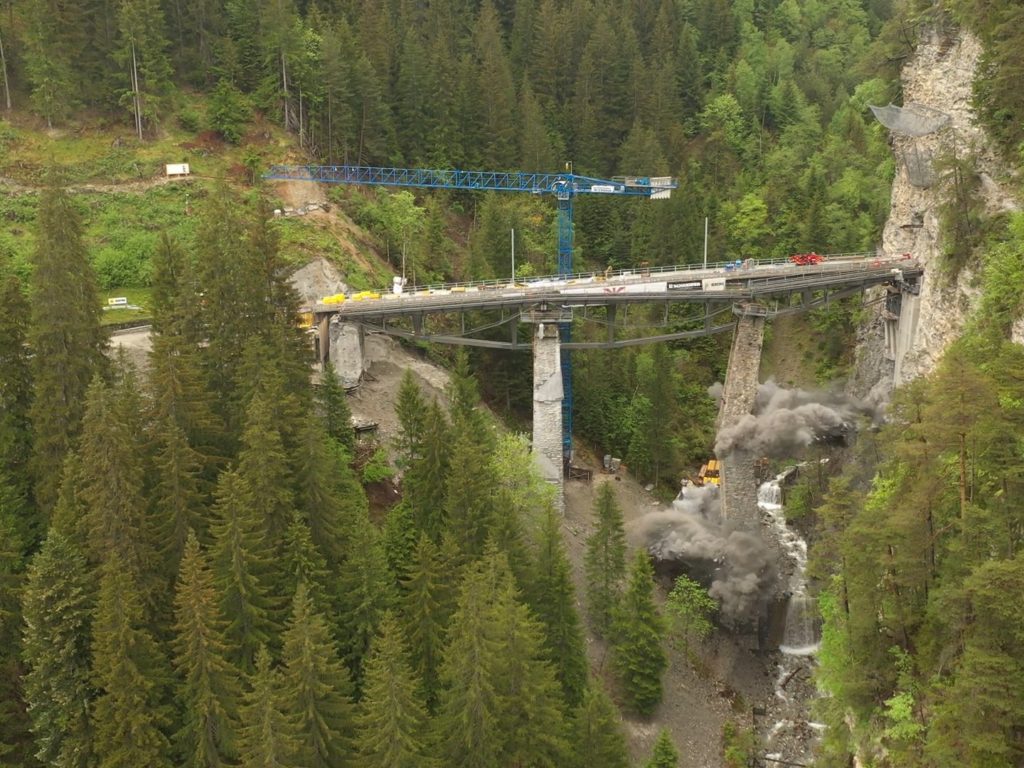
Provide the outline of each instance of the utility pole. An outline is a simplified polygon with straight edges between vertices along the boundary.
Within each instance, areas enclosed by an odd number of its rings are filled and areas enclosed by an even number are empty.
[[[514,285],[516,279],[515,262],[515,232],[513,227],[511,230],[511,281]]]

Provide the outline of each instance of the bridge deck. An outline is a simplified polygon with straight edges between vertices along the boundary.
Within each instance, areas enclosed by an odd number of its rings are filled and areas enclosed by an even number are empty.
[[[816,265],[798,266],[786,260],[759,262],[751,266],[714,265],[704,269],[699,265],[628,271],[611,274],[593,273],[562,277],[547,277],[516,283],[491,282],[450,284],[410,289],[401,294],[385,293],[375,296],[350,298],[340,303],[319,303],[306,309],[322,316],[335,314],[348,319],[408,316],[428,313],[530,306],[545,303],[560,306],[585,306],[643,302],[711,302],[753,300],[805,291],[865,287],[891,281],[897,269],[904,279],[920,276],[922,269],[916,261],[908,258],[857,254],[832,257]]]

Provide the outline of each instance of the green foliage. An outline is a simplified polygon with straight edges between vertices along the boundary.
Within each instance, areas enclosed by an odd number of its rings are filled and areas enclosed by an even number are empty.
[[[181,564],[175,596],[175,649],[174,664],[180,677],[180,698],[185,705],[185,718],[183,728],[178,734],[185,765],[197,768],[212,768],[227,764],[234,751],[234,734],[236,727],[237,701],[236,670],[226,662],[227,647],[224,635],[224,622],[219,614],[213,574],[207,563],[194,533],[189,532]]]
[[[587,551],[585,559],[588,613],[595,632],[606,637],[612,633],[613,621],[620,599],[626,572],[625,552],[626,548],[623,516],[616,498],[613,484],[607,482],[600,485],[594,511],[596,520],[595,531],[587,541]]]
[[[613,663],[629,705],[639,716],[650,716],[661,700],[662,694],[661,676],[668,664],[663,647],[664,623],[653,601],[653,570],[648,553],[640,549],[637,554],[629,576],[629,582],[616,617],[612,645]]]
[[[757,739],[755,733],[750,729],[745,728],[732,721],[727,721],[723,727],[722,740],[724,764],[727,768],[744,768],[750,764],[757,746]]]
[[[379,532],[365,514],[352,518],[348,556],[340,570],[338,588],[341,607],[338,626],[345,628],[339,635],[342,639],[342,650],[352,672],[352,676],[358,687],[362,680],[361,667],[382,617],[393,605],[396,599],[394,579],[388,567]]]
[[[983,228],[984,200],[981,194],[981,178],[977,166],[977,158],[972,150],[962,156],[955,153],[938,158],[935,163],[935,169],[942,179],[943,199],[939,214],[943,246],[943,268],[948,278],[955,279],[960,272],[975,256],[975,250],[982,241],[984,233]]]
[[[401,615],[409,645],[412,667],[422,682],[427,704],[432,710],[436,704],[440,686],[438,672],[445,630],[454,607],[453,591],[444,576],[442,554],[424,532],[420,537],[413,555],[412,562],[402,583]]]
[[[566,701],[571,707],[580,704],[587,681],[587,662],[580,622],[575,606],[576,599],[571,574],[571,567],[562,541],[560,519],[554,507],[549,505],[547,517],[532,573],[530,606],[543,626],[547,656],[555,669]]]
[[[419,698],[419,682],[410,667],[400,632],[400,625],[390,613],[382,618],[378,634],[366,663],[362,710],[357,720],[358,732],[356,743],[360,757],[360,765],[379,768],[426,768],[434,763],[428,757],[427,712]]]
[[[571,738],[572,754],[570,765],[574,768],[587,768],[591,766],[602,766],[608,768],[627,768],[629,760],[625,736],[619,716],[613,704],[597,680],[591,680],[573,717]]]
[[[89,638],[94,598],[90,585],[84,556],[66,536],[52,529],[30,565],[23,600],[25,627],[23,657],[28,669],[24,675],[25,696],[30,708],[37,759],[44,764],[83,766],[90,764],[93,752],[90,707],[94,692],[90,679]]]
[[[274,614],[275,605],[269,593],[267,578],[270,557],[264,521],[255,516],[247,501],[249,490],[236,471],[226,471],[218,479],[214,512],[214,521],[211,526],[214,542],[211,559],[220,596],[219,603],[223,615],[229,623],[226,632],[232,662],[244,670],[251,670],[256,649],[268,642],[275,627]]]
[[[371,456],[363,468],[363,481],[368,484],[381,482],[388,480],[394,476],[394,471],[390,464],[386,450],[382,447],[378,447]]]
[[[261,646],[256,655],[254,671],[250,678],[248,687],[243,698],[240,712],[239,755],[241,768],[282,768],[288,765],[294,765],[295,756],[298,751],[298,715],[288,708],[282,684],[282,670],[273,667],[271,658],[265,646]]]
[[[211,97],[207,114],[207,118],[210,128],[218,133],[227,141],[233,144],[238,144],[241,140],[245,126],[251,118],[251,110],[247,100],[234,84],[225,79],[220,79]]]
[[[103,363],[102,356],[105,340],[99,326],[100,311],[93,274],[83,245],[81,220],[65,191],[51,185],[41,194],[38,211],[36,248],[33,255],[30,289],[32,312],[27,341],[33,350],[32,369],[35,397],[30,414],[34,435],[32,466],[37,501],[41,510],[48,513],[56,502],[60,466],[81,423],[86,388]]]
[[[354,715],[350,698],[352,686],[347,670],[338,657],[325,620],[313,605],[305,585],[300,584],[295,594],[291,616],[283,636],[283,652],[284,672],[281,682],[285,711],[298,715],[296,764],[316,768],[355,765],[350,759],[351,740],[354,734]]]
[[[679,759],[679,754],[668,733],[666,730],[661,730],[659,734],[650,760],[645,764],[645,768],[677,768]],[[727,759],[729,759],[729,749],[726,748]]]
[[[438,715],[441,757],[448,764],[470,768],[520,764],[557,767],[565,757],[564,716],[559,686],[552,668],[542,659],[542,629],[519,601],[505,556],[490,552],[466,568],[441,667],[442,691]]]
[[[186,107],[179,110],[177,116],[177,121],[181,129],[189,133],[194,133],[198,132],[201,126],[201,117],[197,111],[190,107]]]
[[[160,768],[171,765],[169,743],[161,728],[167,724],[168,715],[162,703],[164,693],[161,689],[165,661],[153,637],[143,625],[142,600],[130,571],[115,550],[103,564],[93,631],[93,678],[98,691],[93,712],[95,724],[95,750],[100,768],[127,768],[144,765]]]
[[[325,431],[329,437],[339,442],[351,455],[355,451],[355,434],[352,423],[351,411],[348,405],[344,389],[333,365],[328,365],[323,372],[320,383],[316,388],[316,400]]]
[[[712,620],[717,610],[717,603],[700,584],[684,575],[680,575],[676,580],[666,602],[666,609],[673,627],[684,635],[684,641],[689,639],[704,640],[710,635],[714,627]]]

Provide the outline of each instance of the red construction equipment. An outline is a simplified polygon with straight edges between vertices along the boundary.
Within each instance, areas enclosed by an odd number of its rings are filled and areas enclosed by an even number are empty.
[[[825,257],[813,252],[809,253],[795,254],[790,257],[790,261],[794,264],[800,266],[809,266],[818,264],[824,261]]]

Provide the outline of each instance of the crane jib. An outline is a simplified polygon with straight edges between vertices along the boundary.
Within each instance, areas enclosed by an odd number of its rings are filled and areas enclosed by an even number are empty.
[[[646,197],[656,199],[667,197],[678,185],[673,177],[648,177],[636,176],[605,179],[577,175],[570,173],[549,173],[470,171],[454,169],[414,169],[345,165],[275,165],[263,177],[269,180],[300,180],[330,183],[483,191],[515,191],[536,194],[552,194],[560,198],[586,194],[607,194]]]

